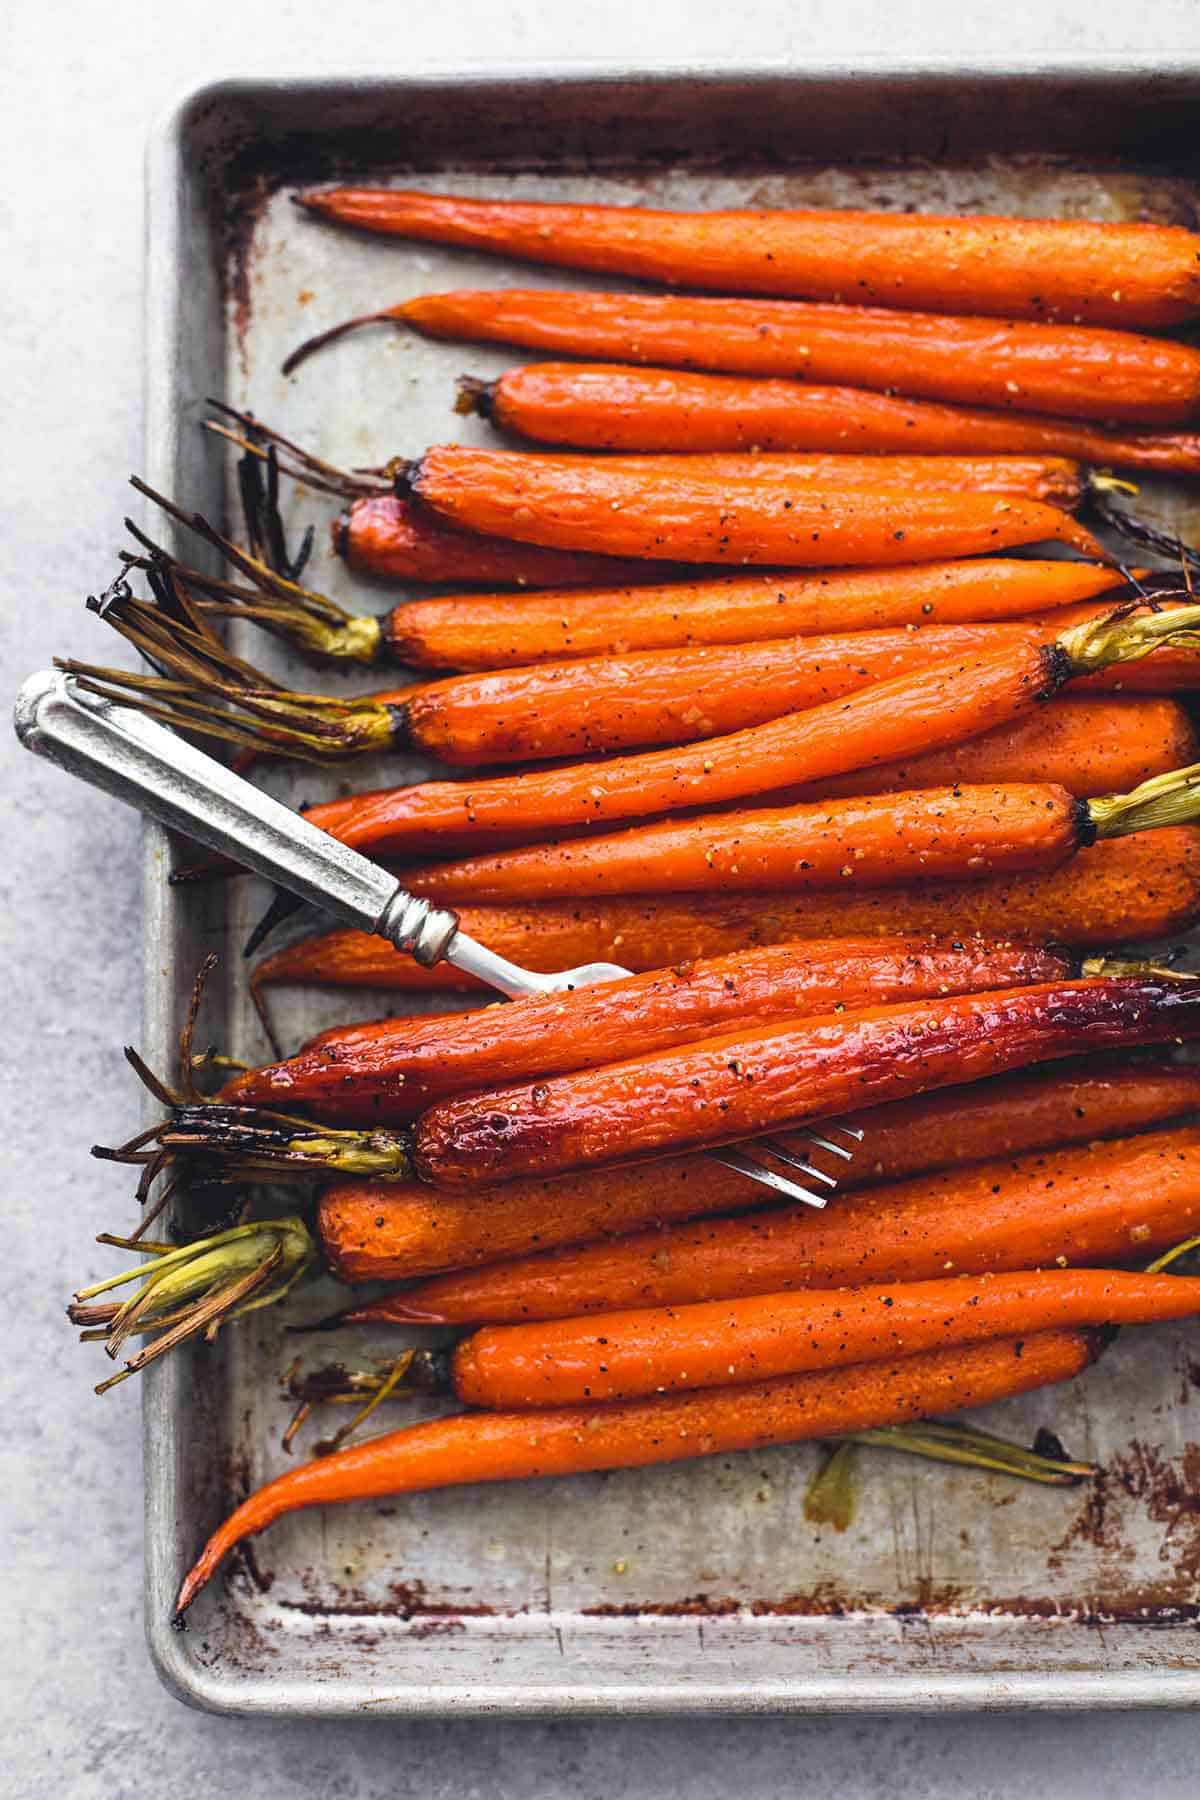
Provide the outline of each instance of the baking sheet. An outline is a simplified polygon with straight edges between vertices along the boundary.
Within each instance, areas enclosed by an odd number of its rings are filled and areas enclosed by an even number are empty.
[[[149,1636],[160,1672],[182,1697],[225,1711],[383,1712],[878,1708],[960,1705],[1193,1704],[1200,1695],[1200,1448],[1191,1441],[1200,1356],[1185,1326],[1125,1338],[1081,1381],[980,1413],[984,1425],[1028,1440],[1043,1422],[1107,1473],[1095,1490],[1052,1491],[862,1454],[858,1515],[844,1535],[805,1522],[802,1496],[821,1451],[807,1445],[686,1465],[421,1496],[299,1515],[275,1525],[195,1608],[185,1634],[167,1625],[176,1581],[209,1530],[243,1493],[289,1464],[279,1441],[289,1413],[278,1379],[300,1348],[309,1363],[394,1355],[404,1336],[289,1338],[286,1326],[334,1311],[345,1292],[326,1281],[196,1351],[155,1368],[145,1383]],[[1195,225],[1198,188],[1186,137],[1200,91],[1198,72],[881,71],[855,78],[836,70],[797,75],[558,76],[220,87],[192,98],[164,128],[151,154],[147,479],[193,506],[229,511],[229,459],[198,429],[206,393],[246,407],[336,463],[371,463],[442,440],[491,442],[486,425],[451,414],[455,375],[497,373],[523,353],[428,343],[381,327],[347,339],[284,381],[278,364],[299,339],[342,317],[438,287],[577,281],[469,254],[338,233],[300,216],[287,197],[296,182],[335,173],[483,193],[689,206],[827,204],[1165,219]],[[239,948],[265,897],[249,880],[219,892],[165,886],[166,842],[153,832],[147,853],[147,1052],[168,1068],[192,973],[207,948],[223,955],[205,1010],[201,1039],[259,1061],[267,1048],[246,997]],[[396,995],[279,992],[271,1006],[286,1046],[329,1024],[398,1009]],[[263,779],[292,802],[407,777],[425,766],[392,758],[348,773],[271,769]],[[310,583],[359,608],[381,610],[390,598],[348,578],[320,530]],[[241,629],[238,651],[311,685],[285,650]],[[331,517],[328,500],[294,491],[286,504],[296,525]],[[1179,499],[1156,494],[1160,517],[1184,519]]]

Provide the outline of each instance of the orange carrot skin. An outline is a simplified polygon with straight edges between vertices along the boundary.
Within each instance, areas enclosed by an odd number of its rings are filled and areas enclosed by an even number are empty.
[[[409,869],[408,884],[423,897],[449,903],[638,894],[885,887],[921,880],[982,878],[1007,872],[1056,868],[1095,839],[1087,808],[1066,789],[1041,783],[939,788],[773,807],[760,806],[667,820],[595,837],[555,841]]]
[[[342,188],[302,195],[301,203],[320,216],[357,229],[468,247],[542,264],[607,271],[696,288],[956,313],[1036,318],[1057,317],[1088,324],[1154,328],[1180,322],[1200,307],[1200,242],[1181,226],[812,209],[677,211],[633,207],[499,200],[365,188]]]
[[[598,1069],[552,1077],[531,1087],[511,1085],[438,1103],[422,1115],[412,1133],[417,1175],[439,1186],[461,1187],[664,1155],[731,1142],[1092,1048],[1128,1048],[1186,1038],[1200,1031],[1200,993],[1167,978],[1103,977],[1088,980],[913,1002],[784,1023],[758,1032],[732,1033]]]
[[[647,577],[646,566],[639,561],[542,549],[501,538],[490,539],[453,529],[410,501],[390,494],[355,499],[332,525],[332,546],[356,574],[415,583],[524,587],[605,587],[638,581]]]
[[[431,448],[407,473],[411,490],[437,515],[459,529],[566,550],[680,563],[827,566],[904,564],[994,552],[1029,543],[1059,541],[1093,557],[1103,555],[1094,537],[1059,508],[1017,497],[933,490],[924,493],[832,487],[676,473],[654,475],[599,459],[545,459],[513,451],[493,451],[448,445]]]
[[[520,1479],[662,1463],[836,1434],[991,1402],[1080,1374],[1099,1353],[1101,1341],[1094,1333],[1054,1332],[957,1350],[941,1351],[853,1371],[824,1371],[736,1388],[666,1396],[613,1406],[558,1409],[537,1413],[467,1413],[420,1423],[289,1470],[254,1493],[213,1533],[180,1589],[176,1613],[183,1613],[232,1547],[287,1514],[307,1507],[476,1482]]]
[[[746,1199],[743,1179],[710,1159],[695,1156],[544,1181],[516,1182],[470,1195],[434,1190],[421,1183],[334,1182],[321,1193],[317,1214],[319,1240],[328,1266],[342,1282],[396,1281],[639,1231],[646,1227],[738,1210]],[[1080,1067],[1059,1065],[945,1090],[865,1110],[853,1120],[867,1135],[852,1162],[838,1167],[839,1194],[945,1167],[1121,1135],[1160,1124],[1200,1107],[1200,1070],[1195,1065],[1090,1061]],[[812,1145],[796,1140],[796,1151],[813,1160]]]
[[[982,882],[950,882],[846,894],[707,896],[463,907],[462,928],[500,953],[543,973],[591,960],[616,960],[638,972],[763,944],[813,937],[918,935],[1003,937],[1008,932],[1036,942],[1064,934],[1079,948],[1108,948],[1115,943],[1164,937],[1188,929],[1200,914],[1200,827],[1185,826],[1103,842],[1057,871]],[[375,935],[341,931],[299,941],[261,961],[255,971],[256,983],[296,983],[340,987],[382,987],[393,991],[478,990],[478,983],[447,969],[424,970]]]
[[[1118,578],[1106,564],[999,558],[913,565],[894,568],[729,576],[587,593],[563,591],[513,596],[463,595],[415,601],[396,608],[382,624],[390,658],[420,670],[494,669],[583,656],[624,656],[632,652],[698,645],[734,645],[785,637],[867,632],[900,627],[966,624],[1046,613],[1115,590]],[[1170,652],[1161,649],[1129,670],[1148,668]]]
[[[289,1110],[301,1106],[321,1118],[394,1123],[409,1122],[435,1099],[501,1081],[591,1067],[714,1034],[719,1029],[911,997],[1048,982],[1075,972],[1067,952],[1009,943],[962,942],[941,946],[916,939],[800,943],[752,950],[563,994],[536,996],[476,1013],[386,1020],[325,1031],[291,1059],[234,1077],[221,1094],[227,1102]]]
[[[637,452],[829,452],[956,455],[1056,454],[1093,464],[1191,474],[1200,469],[1200,435],[1113,429],[1068,418],[950,405],[851,388],[604,364],[537,364],[508,371],[491,389],[489,407],[496,424],[510,434],[535,443],[586,450]]]
[[[1051,1269],[812,1292],[770,1294],[666,1308],[608,1312],[581,1319],[482,1328],[457,1347],[452,1360],[453,1388],[464,1404],[504,1409],[629,1400],[658,1393],[739,1385],[807,1371],[854,1366],[1029,1333],[1074,1328],[1147,1324],[1188,1317],[1200,1310],[1200,1278],[1098,1270]]]
[[[944,661],[868,687],[835,702],[686,747],[474,781],[434,781],[398,789],[377,790],[315,805],[306,814],[308,820],[352,847],[380,857],[428,850],[430,839],[524,832],[539,836],[558,827],[602,826],[612,821],[714,805],[805,781],[810,782],[957,742],[1019,717],[1053,695],[1070,673],[1070,664],[1055,644],[1035,645],[1024,635],[1019,642],[960,661]]]
[[[566,1318],[608,1310],[678,1305],[764,1293],[935,1279],[954,1272],[978,1274],[1061,1264],[1092,1266],[1146,1258],[1193,1233],[1200,1227],[1200,1131],[1185,1127],[942,1171],[848,1195],[823,1214],[802,1206],[660,1228],[443,1275],[355,1309],[350,1318],[360,1322],[477,1323]]]
[[[1179,424],[1192,416],[1200,403],[1200,352],[1188,346],[1118,331],[887,310],[869,307],[703,297],[545,290],[484,289],[418,296],[390,309],[390,316],[428,335],[458,341],[501,342],[560,356],[779,377],[911,394],[940,401],[1158,425]]]
[[[1200,744],[1185,707],[1167,698],[1084,697],[1078,690],[1023,719],[942,751],[840,777],[812,789],[796,790],[797,799],[875,794],[942,785],[1041,780],[1060,783],[1082,799],[1129,790],[1150,777],[1200,760]]]

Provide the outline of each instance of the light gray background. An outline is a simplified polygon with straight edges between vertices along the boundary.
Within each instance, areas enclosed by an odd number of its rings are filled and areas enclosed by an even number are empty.
[[[141,1634],[141,1497],[136,1393],[126,1388],[99,1402],[60,1310],[68,1291],[101,1263],[88,1249],[89,1234],[127,1215],[127,1175],[88,1161],[87,1147],[118,1132],[134,1111],[119,1046],[137,1036],[141,979],[135,819],[19,753],[5,734],[0,802],[0,1149],[6,1173],[0,1288],[6,1302],[0,1423],[0,1796],[75,1799],[240,1793],[245,1800],[400,1795],[626,1796],[953,1795],[958,1799],[1196,1794],[1200,1719],[1173,1715],[506,1724],[244,1723],[191,1714],[158,1688]],[[990,0],[737,0],[735,7],[536,0],[355,0],[343,7],[293,0],[52,3],[11,0],[0,21],[0,329],[2,692],[55,653],[108,654],[102,633],[82,614],[82,596],[110,579],[129,473],[140,463],[142,151],[148,126],[183,90],[224,75],[381,73],[474,60],[783,60],[876,54],[1059,57],[1200,50],[1196,0]]]

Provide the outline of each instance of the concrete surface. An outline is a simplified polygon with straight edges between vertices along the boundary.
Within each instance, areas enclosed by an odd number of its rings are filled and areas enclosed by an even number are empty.
[[[187,1712],[159,1689],[144,1656],[140,1615],[141,1502],[136,1393],[127,1388],[99,1402],[60,1310],[67,1292],[100,1263],[89,1235],[127,1211],[127,1177],[88,1160],[87,1146],[116,1132],[133,1110],[119,1046],[137,1035],[141,965],[133,817],[18,754],[6,737],[0,803],[0,904],[7,944],[0,1000],[9,1313],[0,1437],[0,1526],[5,1584],[0,1601],[0,1794],[33,1800],[229,1793],[258,1796],[513,1795],[807,1794],[960,1796],[1169,1796],[1195,1793],[1200,1720],[1169,1716],[425,1725],[233,1723]],[[483,60],[815,57],[845,53],[1065,54],[1200,49],[1193,0],[1145,0],[1135,8],[1084,0],[947,5],[908,0],[815,0],[806,8],[759,0],[705,12],[675,0],[641,10],[584,0],[568,8],[463,0],[427,10],[369,0],[344,8],[246,0],[229,10],[186,0],[164,7],[119,0],[106,8],[44,3],[6,8],[0,25],[3,275],[0,285],[5,521],[0,534],[4,693],[57,652],[98,653],[104,640],[82,613],[83,595],[110,579],[128,472],[139,465],[141,156],[147,126],[180,91],[221,75],[379,71]]]

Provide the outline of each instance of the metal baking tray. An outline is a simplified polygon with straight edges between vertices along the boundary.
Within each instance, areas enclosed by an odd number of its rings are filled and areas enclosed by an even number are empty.
[[[1200,1447],[1190,1441],[1199,1364],[1188,1328],[1136,1334],[1070,1387],[991,1409],[986,1424],[1026,1438],[1044,1421],[1108,1472],[1095,1491],[1046,1491],[878,1456],[863,1471],[858,1519],[842,1536],[806,1523],[801,1500],[819,1451],[808,1445],[662,1468],[463,1491],[303,1514],[273,1527],[195,1609],[186,1633],[168,1626],[175,1584],[210,1529],[244,1492],[284,1466],[279,1374],[301,1344],[284,1326],[332,1310],[340,1295],[329,1283],[151,1371],[144,1380],[148,1632],[157,1668],[179,1697],[221,1712],[319,1714],[576,1713],[1190,1705],[1200,1700]],[[339,234],[303,219],[286,197],[295,184],[336,175],[484,191],[669,204],[851,204],[1197,222],[1200,66],[1117,66],[761,69],[746,71],[457,73],[408,79],[219,85],[190,96],[155,137],[149,163],[146,476],[156,487],[217,515],[230,513],[227,457],[198,427],[207,394],[244,404],[339,463],[360,463],[487,430],[450,415],[455,373],[499,371],[506,352],[434,345],[383,330],[352,337],[285,382],[281,355],[321,324],[436,286],[570,281],[468,254]],[[147,834],[145,1052],[167,1068],[200,954],[218,948],[223,967],[205,1006],[204,1040],[257,1059],[266,1049],[245,999],[239,945],[264,896],[246,881],[221,892],[167,887],[168,840]],[[385,996],[283,995],[277,1017],[288,1043],[326,1024],[388,1009]],[[294,800],[333,790],[333,776],[268,771],[274,788]],[[313,580],[346,599],[354,586],[323,548]],[[295,521],[328,517],[328,503],[304,494],[288,498]],[[238,645],[280,671],[289,663],[260,637]]]

